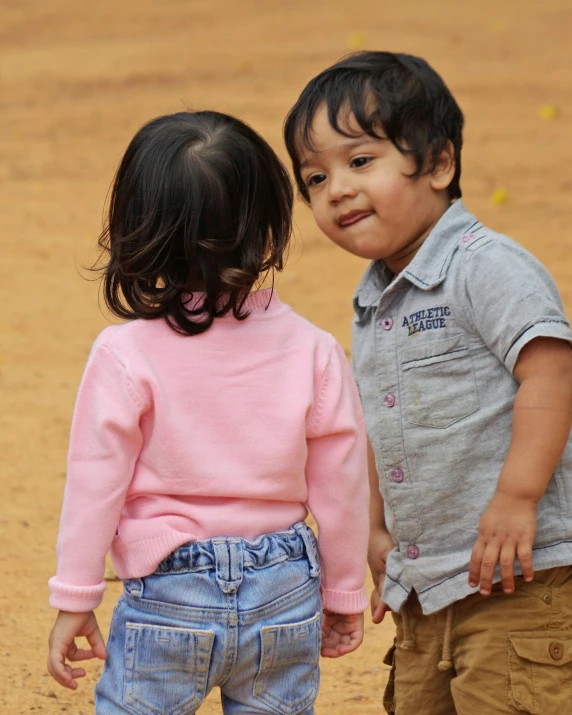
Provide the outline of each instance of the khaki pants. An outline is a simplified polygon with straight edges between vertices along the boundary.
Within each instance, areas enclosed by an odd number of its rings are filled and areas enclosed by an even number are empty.
[[[503,594],[501,585],[497,584],[489,598],[474,594],[434,614],[424,616],[415,595],[410,597],[400,613],[393,614],[397,629],[395,644],[384,660],[392,668],[384,700],[386,712],[396,715],[498,715],[526,713],[533,715],[572,715],[572,566],[536,572],[534,582],[527,583],[521,578],[516,578],[516,591],[511,595]]]

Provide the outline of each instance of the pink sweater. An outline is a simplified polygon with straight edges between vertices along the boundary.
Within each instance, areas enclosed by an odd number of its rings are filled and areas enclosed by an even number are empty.
[[[133,321],[105,328],[95,342],[80,385],[72,425],[67,478],[57,547],[58,563],[56,576],[50,579],[51,605],[65,611],[90,611],[100,604],[105,587],[103,579],[105,555],[110,549],[115,567],[121,579],[148,576],[165,556],[185,542],[220,536],[237,536],[251,540],[265,533],[284,530],[306,517],[308,507],[318,523],[324,608],[341,613],[359,613],[368,606],[364,588],[368,531],[368,492],[364,422],[357,392],[345,355],[333,337],[304,320],[267,289],[250,295],[245,306],[252,312],[244,322],[225,315],[203,334],[190,337],[177,335],[162,319]]]

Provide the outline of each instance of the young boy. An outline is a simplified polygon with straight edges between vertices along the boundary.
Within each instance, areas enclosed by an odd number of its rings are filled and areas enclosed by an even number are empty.
[[[308,84],[286,119],[285,137],[299,191],[312,210],[318,226],[338,246],[371,262],[354,296],[353,363],[363,403],[370,442],[371,524],[369,562],[377,588],[371,596],[375,623],[390,609],[397,627],[396,644],[385,659],[393,666],[384,702],[387,712],[399,715],[492,715],[519,712],[553,714],[570,710],[572,691],[572,420],[572,334],[555,285],[543,266],[515,242],[484,227],[463,205],[460,185],[463,114],[442,80],[425,61],[408,55],[367,51],[350,56],[321,73]]]

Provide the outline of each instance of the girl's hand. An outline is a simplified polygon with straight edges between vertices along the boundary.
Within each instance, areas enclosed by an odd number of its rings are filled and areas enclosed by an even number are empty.
[[[372,619],[375,624],[380,623],[389,609],[385,603],[381,600],[381,595],[383,588],[386,570],[386,564],[388,555],[396,547],[389,533],[384,529],[379,528],[371,530],[368,551],[368,561],[375,587],[371,596],[371,605]]]
[[[87,673],[81,668],[73,668],[66,663],[66,659],[71,662],[86,660],[96,657],[104,660],[106,656],[106,648],[93,611],[78,613],[59,611],[57,618],[49,637],[48,672],[59,684],[70,689],[75,690],[78,686],[76,679],[84,677]],[[75,637],[85,637],[91,647],[90,649],[80,649],[75,644]]]
[[[364,618],[363,613],[359,614],[339,614],[328,611],[324,611],[322,626],[322,642],[321,653],[322,657],[336,658],[354,651],[359,647],[363,640],[364,632]]]
[[[514,560],[518,557],[525,581],[531,581],[533,577],[532,550],[536,528],[537,503],[530,499],[512,496],[497,492],[482,516],[479,525],[479,535],[472,552],[469,573],[469,584],[473,587],[479,585],[481,594],[486,596],[491,593],[493,576],[497,562],[499,563],[504,593],[512,593],[514,589]]]

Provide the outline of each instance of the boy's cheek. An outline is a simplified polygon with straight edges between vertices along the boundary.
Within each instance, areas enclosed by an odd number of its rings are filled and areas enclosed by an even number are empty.
[[[316,223],[322,232],[327,236],[331,238],[333,233],[335,232],[335,225],[333,221],[329,220],[325,212],[320,211],[319,207],[312,205],[311,207],[314,219]]]

